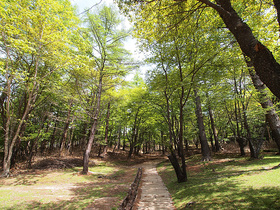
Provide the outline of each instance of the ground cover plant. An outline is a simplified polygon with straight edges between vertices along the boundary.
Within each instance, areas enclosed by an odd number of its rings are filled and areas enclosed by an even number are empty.
[[[33,168],[29,170],[25,169],[17,169],[18,173],[11,177],[0,179],[0,205],[1,209],[83,209],[88,208],[107,209],[116,208],[119,206],[126,195],[131,183],[133,182],[138,167],[133,167],[133,161],[108,161],[98,158],[91,159],[88,175],[81,175],[82,167],[82,159],[70,157],[61,158],[55,157],[48,157],[50,158],[39,159],[34,163]]]
[[[174,204],[177,209],[184,209],[188,208],[199,209],[280,209],[280,168],[279,170],[280,157],[275,155],[267,154],[260,160],[249,160],[248,157],[239,157],[233,154],[221,155],[218,154],[214,156],[213,161],[207,162],[200,162],[201,156],[197,155],[192,156],[187,159],[188,182],[182,183],[178,183],[171,164],[167,161],[162,163],[158,166],[158,170],[172,197]]]

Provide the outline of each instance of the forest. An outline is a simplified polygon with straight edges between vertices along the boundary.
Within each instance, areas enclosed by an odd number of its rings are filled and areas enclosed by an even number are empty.
[[[67,0],[2,0],[0,4],[0,137],[1,179],[14,176],[20,164],[24,165],[26,169],[32,169],[38,157],[70,158],[76,156],[79,160],[79,174],[87,176],[92,169],[91,162],[93,157],[104,160],[109,156],[123,154],[123,161],[131,161],[138,157],[155,154],[170,159],[160,168],[164,181],[169,172],[179,185],[189,182],[188,159],[195,157],[202,164],[209,164],[222,155],[234,155],[247,161],[264,161],[267,154],[278,157],[280,150],[280,67],[279,62],[280,0],[116,0],[114,5],[100,4],[81,13]],[[125,41],[132,36],[137,40],[138,46],[145,59],[140,62],[133,60],[132,55],[124,46]],[[121,15],[125,15],[133,26],[130,30],[124,27]],[[144,76],[141,71],[143,64],[148,69]],[[131,72],[135,72],[132,79],[126,79]],[[171,170],[164,175],[164,166]]]

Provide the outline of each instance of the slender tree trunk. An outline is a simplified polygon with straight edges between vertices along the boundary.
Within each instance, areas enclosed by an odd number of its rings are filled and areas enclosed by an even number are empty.
[[[107,111],[106,122],[105,131],[105,135],[104,142],[105,140],[105,145],[102,155],[101,153],[101,157],[105,157],[107,155],[108,143],[108,138],[109,126],[110,110],[110,102],[108,104]]]
[[[206,136],[205,129],[204,125],[202,112],[201,107],[200,97],[197,93],[197,90],[194,90],[195,99],[196,103],[196,110],[197,120],[199,131],[199,136],[201,145],[202,155],[202,161],[210,161],[211,159],[211,151],[208,144]]]
[[[178,145],[181,157],[181,162],[182,176],[183,176],[180,181],[181,182],[185,181],[186,183],[187,179],[186,165],[185,160],[185,153],[183,144],[183,140],[184,122],[183,116],[184,110],[183,112],[184,105],[184,101],[183,103],[184,97],[184,87],[181,87],[180,105],[180,109],[179,124],[179,141]]]
[[[54,151],[54,149],[55,137],[57,132],[57,128],[58,122],[57,117],[56,115],[55,122],[55,123],[52,134],[50,138],[50,146],[49,151],[50,153]]]
[[[132,136],[131,138],[129,151],[128,155],[128,159],[130,159],[133,153],[134,146],[134,142],[133,141],[134,137]]]
[[[236,96],[239,95],[236,78],[234,76],[234,82],[235,98],[234,104],[235,106],[235,111],[234,109],[236,124],[236,130],[237,136],[236,140],[238,143],[240,150],[241,156],[245,156],[245,149],[244,149],[246,145],[246,139],[241,136],[241,133],[239,123],[240,125],[239,121],[241,121],[240,110],[239,110],[240,108],[237,101]]]
[[[20,120],[20,121],[17,126],[17,128],[13,136],[11,138],[10,135],[9,129],[10,125],[10,90],[6,91],[8,92],[8,99],[6,107],[7,111],[7,121],[5,127],[5,141],[4,145],[5,147],[4,151],[3,168],[3,172],[2,176],[6,177],[10,175],[11,160],[14,147],[14,146],[19,135],[22,127],[29,111],[32,103],[35,99],[36,96],[34,94],[35,87],[32,88],[34,89],[30,92],[28,100],[25,111],[24,111],[23,115]],[[35,83],[34,86],[36,86],[36,83],[34,82]]]
[[[122,150],[125,151],[126,145],[126,141],[125,139],[127,136],[126,128],[127,129],[125,125],[123,132],[123,141]]]
[[[2,176],[6,176],[5,177],[10,175],[10,171],[12,151],[9,148],[10,141],[9,137],[10,133],[10,125],[11,115],[10,110],[11,92],[11,83],[9,78],[7,74],[6,76],[7,82],[6,93],[7,97],[6,108],[6,118],[5,129],[5,133],[4,152],[3,168],[3,172]]]
[[[118,138],[117,149],[120,150],[121,142],[121,126],[119,126],[118,134]]]
[[[65,124],[64,129],[62,136],[62,138],[60,146],[59,156],[63,156],[65,152],[65,147],[67,136],[68,131],[69,129],[71,114],[73,101],[71,101],[73,100],[69,101],[69,107],[67,117]]]
[[[128,156],[128,158],[131,158],[131,156],[133,152],[133,151],[138,139],[138,135],[139,127],[137,124],[141,121],[141,117],[139,121],[138,116],[140,108],[138,106],[138,109],[135,115],[134,123],[133,126],[132,130],[132,134],[130,142],[130,148]]]
[[[98,87],[97,97],[97,101],[94,114],[93,124],[90,131],[90,135],[88,143],[84,152],[83,159],[83,167],[82,174],[87,174],[88,172],[89,157],[91,150],[95,137],[96,129],[97,131],[98,120],[100,109],[101,100],[102,88],[102,81],[103,75],[102,71],[100,71],[100,75]]]
[[[211,124],[212,132],[214,137],[215,145],[215,150],[217,153],[220,149],[220,146],[217,135],[217,131],[215,126],[213,112],[210,105],[209,104],[208,109],[209,115]]]
[[[247,137],[249,142],[250,154],[251,158],[256,159],[259,157],[259,154],[256,153],[256,149],[254,144],[253,141],[250,129],[247,118],[246,111],[244,108],[244,105],[243,105],[244,125],[247,132]]]
[[[72,155],[73,151],[73,147],[75,146],[74,142],[75,144],[75,135],[74,130],[75,132],[75,127],[73,126],[71,126],[70,131],[69,139],[67,145],[67,150],[68,154]],[[71,123],[73,123],[74,119],[74,116],[73,118]]]

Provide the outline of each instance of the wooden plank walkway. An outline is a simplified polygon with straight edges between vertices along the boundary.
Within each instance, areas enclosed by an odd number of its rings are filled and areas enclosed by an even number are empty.
[[[158,162],[150,161],[152,162],[147,162],[142,165],[143,171],[143,175],[142,184],[140,189],[139,192],[141,192],[140,199],[138,203],[136,205],[134,209],[143,210],[174,210],[175,208],[171,199],[171,197],[168,191],[161,178],[158,174],[156,169],[156,165]]]

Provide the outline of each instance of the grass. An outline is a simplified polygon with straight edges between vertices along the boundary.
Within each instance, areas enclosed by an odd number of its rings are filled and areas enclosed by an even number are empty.
[[[77,167],[69,169],[54,170],[50,171],[44,170],[36,170],[31,173],[22,174],[14,177],[0,179],[0,208],[3,209],[83,209],[87,207],[95,207],[108,205],[107,209],[111,209],[113,207],[118,207],[125,196],[131,183],[132,183],[137,169],[130,169],[101,162],[99,164],[89,168],[90,174],[88,175],[80,175],[81,167]]]
[[[202,162],[199,161],[201,155],[196,155],[187,160],[188,181],[185,183],[177,183],[175,172],[169,162],[164,162],[158,166],[158,170],[172,196],[176,209],[184,209],[188,208],[197,209],[280,209],[280,169],[271,169],[280,163],[280,157],[267,155],[261,160],[249,160],[245,158],[239,158],[235,157],[231,158],[219,157],[208,163]]]

